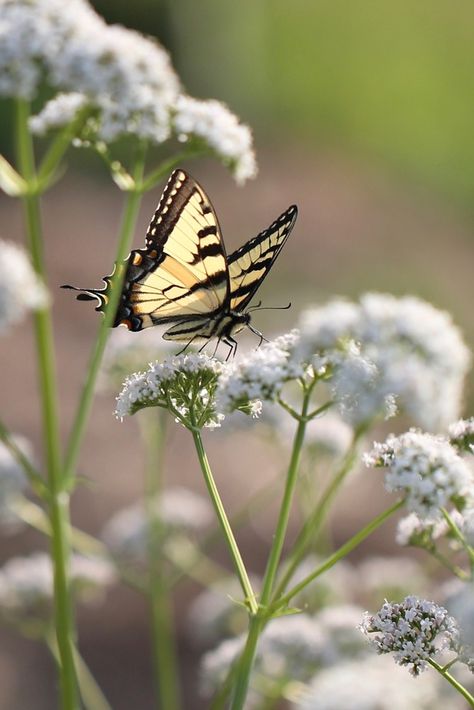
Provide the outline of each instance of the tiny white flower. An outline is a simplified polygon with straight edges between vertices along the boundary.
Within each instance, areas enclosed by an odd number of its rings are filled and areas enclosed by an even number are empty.
[[[22,318],[27,310],[34,310],[44,307],[48,302],[47,291],[34,271],[24,251],[17,245],[0,240],[0,333],[8,327]]]
[[[474,480],[472,470],[445,438],[424,433],[413,429],[397,437],[392,435],[383,443],[375,443],[372,451],[363,457],[367,466],[386,467],[385,484],[389,492],[399,491],[404,495],[407,508],[423,519],[434,522],[441,517],[441,509],[451,505],[460,510],[474,499]]]
[[[448,430],[448,434],[451,444],[461,450],[470,453],[474,453],[474,417],[467,419],[460,419],[449,426]]]
[[[441,651],[455,648],[458,643],[459,631],[455,620],[448,613],[446,609],[429,601],[409,596],[401,603],[385,603],[377,614],[371,616],[367,613],[360,628],[380,654],[393,653],[395,661],[400,665],[408,667],[411,674],[416,676],[427,668],[427,660],[436,658]]]
[[[301,688],[297,698],[291,706],[292,710],[357,710],[420,710],[442,710],[447,706],[445,697],[438,703],[441,683],[435,678],[429,677],[413,679],[407,678],[402,669],[394,668],[390,658],[371,655],[356,660],[350,659],[319,672],[309,686]],[[461,710],[455,700],[451,710]]]
[[[222,418],[215,405],[215,392],[219,378],[226,367],[219,361],[199,352],[170,357],[159,363],[152,364],[147,371],[133,374],[125,380],[122,390],[117,398],[116,415],[119,419],[130,415],[145,407],[158,406],[172,411],[187,427],[194,420],[193,426],[218,426]]]
[[[370,293],[361,297],[359,304],[338,299],[331,301],[326,305],[303,312],[300,321],[301,340],[300,347],[307,361],[312,357],[324,361],[334,350],[340,351],[343,344],[352,340],[358,345],[362,357],[377,366],[379,397],[393,395],[399,409],[409,414],[417,424],[431,430],[443,429],[459,415],[463,382],[471,360],[470,354],[459,331],[448,314],[415,297],[397,298],[387,294]]]
[[[176,102],[173,123],[174,129],[180,140],[185,141],[194,136],[204,141],[226,162],[230,165],[238,182],[242,183],[256,175],[257,169],[255,156],[252,144],[252,135],[248,126],[240,123],[235,115],[221,102],[214,100],[199,100],[181,94]]]
[[[230,412],[239,407],[250,403],[250,407],[256,407],[252,403],[257,400],[264,401],[274,401],[279,394],[285,382],[300,377],[304,374],[304,366],[302,362],[295,358],[295,347],[298,340],[298,334],[295,330],[264,344],[247,355],[236,358],[222,373],[219,383],[217,398],[219,409],[224,412]]]
[[[83,94],[75,92],[69,93],[59,93],[52,99],[45,104],[40,113],[30,118],[29,126],[33,134],[43,135],[50,130],[69,124],[76,116],[80,109],[87,105],[87,97]]]

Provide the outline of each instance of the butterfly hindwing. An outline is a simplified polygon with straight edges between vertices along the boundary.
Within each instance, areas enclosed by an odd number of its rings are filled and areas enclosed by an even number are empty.
[[[255,293],[268,273],[293,228],[297,215],[297,207],[293,204],[273,222],[270,226],[230,255],[227,260],[230,284],[230,308],[237,311],[241,311],[249,304]]]

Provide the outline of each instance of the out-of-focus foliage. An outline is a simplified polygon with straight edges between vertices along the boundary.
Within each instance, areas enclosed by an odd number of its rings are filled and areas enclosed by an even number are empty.
[[[93,5],[111,21],[121,21],[149,33],[156,32],[172,53],[180,75],[193,93],[227,100],[255,125],[257,133],[278,135],[281,128],[290,129],[295,141],[304,140],[319,146],[343,147],[390,164],[402,174],[429,184],[463,201],[470,200],[474,186],[474,81],[473,4],[467,0],[420,0],[415,3],[405,0],[395,3],[364,0],[354,3],[325,0],[311,1],[255,0],[202,0],[198,3],[188,0],[137,0],[132,7],[123,2],[96,0]]]

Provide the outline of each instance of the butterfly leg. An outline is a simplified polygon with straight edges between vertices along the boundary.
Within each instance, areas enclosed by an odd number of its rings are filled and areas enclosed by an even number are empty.
[[[226,358],[226,363],[230,358],[232,354],[235,358],[235,355],[237,351],[237,346],[238,344],[236,340],[230,336],[225,337],[223,340],[224,343],[229,346],[229,350],[228,354]]]
[[[178,356],[182,354],[190,347],[197,336],[192,337],[181,350],[176,353],[176,356]],[[201,348],[199,352],[203,349]],[[203,344],[206,345],[206,344],[207,343]]]

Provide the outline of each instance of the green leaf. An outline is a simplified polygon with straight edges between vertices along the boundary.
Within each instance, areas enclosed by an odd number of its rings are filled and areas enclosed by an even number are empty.
[[[6,159],[0,154],[0,187],[8,196],[15,197],[26,194],[28,191],[28,186],[26,182],[16,171]]]

